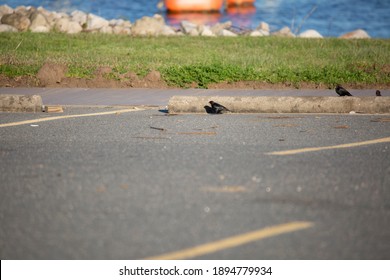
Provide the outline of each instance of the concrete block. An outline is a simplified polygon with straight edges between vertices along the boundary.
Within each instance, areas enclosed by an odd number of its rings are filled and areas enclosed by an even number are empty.
[[[390,114],[390,97],[298,97],[264,96],[239,96],[235,97],[229,96],[174,96],[169,100],[168,109],[169,113],[173,114],[178,113],[206,113],[204,106],[209,106],[209,101],[212,100],[225,106],[233,113],[347,113],[354,112],[370,114]]]
[[[0,97],[0,111],[19,112],[41,112],[42,110],[42,100],[41,96],[37,95],[13,95],[1,94]]]

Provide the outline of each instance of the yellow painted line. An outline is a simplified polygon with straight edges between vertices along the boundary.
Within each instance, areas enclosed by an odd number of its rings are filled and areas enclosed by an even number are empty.
[[[35,119],[22,121],[9,123],[1,124],[0,123],[0,127],[6,127],[22,125],[39,123],[40,122],[51,121],[55,120],[73,118],[86,117],[95,116],[106,115],[117,114],[136,111],[145,110],[140,108],[134,107],[136,108],[118,110],[105,112],[93,113],[86,114],[68,115],[59,116],[43,118],[39,119]]]
[[[217,241],[208,243],[190,248],[182,250],[161,255],[154,256],[146,259],[153,260],[162,260],[185,259],[191,258],[219,251],[230,248],[239,246],[244,244],[279,235],[309,228],[313,226],[312,222],[296,221],[292,222],[269,227],[255,231],[231,237]]]
[[[316,147],[306,148],[296,149],[290,150],[278,151],[266,153],[268,155],[292,155],[302,153],[319,151],[324,150],[338,149],[355,147],[374,144],[385,143],[390,142],[390,137],[384,137],[386,138],[382,138],[371,140],[344,144],[331,146]]]

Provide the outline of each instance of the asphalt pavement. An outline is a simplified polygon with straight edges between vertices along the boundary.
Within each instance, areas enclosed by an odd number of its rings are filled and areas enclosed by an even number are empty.
[[[168,115],[162,110],[168,97],[162,97],[145,105],[158,105],[162,108],[144,109],[65,107],[63,113],[0,113],[0,259],[136,259],[183,256],[192,259],[390,259],[390,127],[389,115],[243,114],[203,115]],[[57,89],[35,89],[47,103],[57,104]],[[125,105],[102,101],[116,99],[102,91],[100,95],[102,100],[95,99],[94,105]],[[133,98],[126,105],[138,105]]]
[[[327,90],[294,89],[274,90],[242,89],[143,89],[132,88],[122,89],[64,88],[0,88],[0,94],[41,95],[44,105],[80,105],[84,106],[89,105],[94,106],[139,105],[166,106],[170,98],[175,95],[184,96],[338,96],[333,89]],[[367,96],[375,96],[375,90],[371,89],[349,90],[353,95],[358,97]],[[390,96],[390,90],[381,90],[383,96]]]

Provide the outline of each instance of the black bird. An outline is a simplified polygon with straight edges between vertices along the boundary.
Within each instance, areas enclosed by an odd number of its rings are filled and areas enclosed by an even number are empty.
[[[211,107],[207,105],[205,106],[204,107],[205,111],[209,114],[215,114],[215,110]]]
[[[346,89],[339,85],[337,85],[335,89],[336,93],[340,96],[351,96],[353,95],[349,93]]]
[[[378,90],[376,90],[376,96],[381,96],[381,92]]]
[[[211,107],[213,110],[215,114],[221,114],[225,112],[229,112],[231,111],[224,106],[220,104],[213,101],[208,102],[210,103]]]

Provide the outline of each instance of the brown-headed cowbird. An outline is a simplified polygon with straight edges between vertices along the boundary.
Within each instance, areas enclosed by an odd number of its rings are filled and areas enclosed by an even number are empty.
[[[221,114],[225,112],[229,112],[231,111],[224,106],[220,104],[213,101],[208,102],[210,103],[212,109],[213,109],[215,114]]]
[[[337,85],[335,89],[336,93],[340,96],[351,96],[353,95],[349,93],[346,89],[339,85]]]

